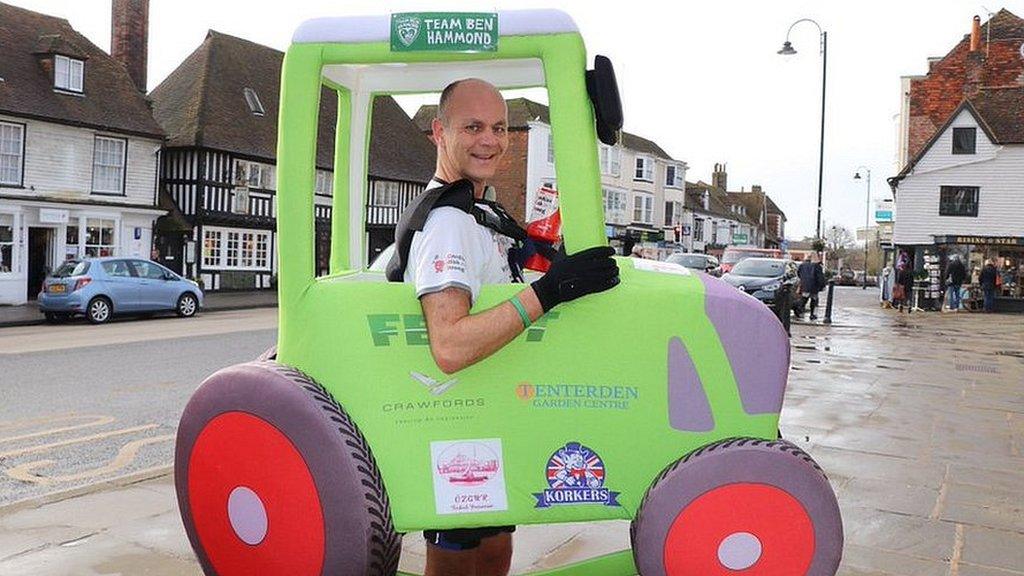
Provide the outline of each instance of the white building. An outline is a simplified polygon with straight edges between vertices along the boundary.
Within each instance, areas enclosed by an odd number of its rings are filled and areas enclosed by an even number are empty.
[[[978,95],[964,101],[917,156],[890,183],[894,190],[896,214],[893,243],[914,258],[917,264],[940,278],[948,257],[955,253],[965,257],[970,268],[980,268],[986,259],[992,259],[1002,275],[1002,297],[1024,299],[1021,280],[1024,273],[1024,175],[1024,90],[1015,88],[981,89]]]
[[[0,304],[20,304],[36,296],[48,271],[57,268],[65,259],[107,255],[150,257],[153,221],[165,212],[157,208],[157,171],[163,134],[150,112],[143,92],[126,70],[137,68],[103,53],[64,20],[0,3],[0,103]],[[115,2],[113,33],[115,37],[127,27]]]

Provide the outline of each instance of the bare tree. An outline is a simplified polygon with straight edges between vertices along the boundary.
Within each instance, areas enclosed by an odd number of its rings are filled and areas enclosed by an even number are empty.
[[[855,246],[855,240],[852,232],[844,226],[840,225],[833,225],[825,229],[824,238],[826,262],[838,263],[839,260],[846,257],[849,249]]]

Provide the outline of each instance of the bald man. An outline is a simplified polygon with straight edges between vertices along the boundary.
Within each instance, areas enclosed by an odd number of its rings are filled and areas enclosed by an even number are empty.
[[[508,257],[516,242],[511,238],[479,223],[472,215],[452,205],[433,208],[422,227],[412,238],[403,280],[414,283],[426,321],[431,352],[438,367],[448,375],[494,354],[555,305],[592,293],[606,290],[618,284],[618,270],[608,246],[591,248],[553,262],[548,272],[509,300],[484,311],[469,313],[483,285],[521,281],[514,261]],[[432,137],[438,149],[435,174],[428,189],[467,179],[472,184],[478,209],[494,212],[495,208],[483,200],[486,186],[496,173],[509,143],[507,107],[504,98],[494,86],[480,79],[465,79],[451,83],[442,93],[436,118],[432,122]],[[511,564],[513,526],[423,532],[428,543],[426,576],[505,576]]]

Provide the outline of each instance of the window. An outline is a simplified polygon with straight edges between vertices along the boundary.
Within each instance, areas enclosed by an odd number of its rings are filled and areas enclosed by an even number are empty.
[[[374,205],[385,207],[395,207],[399,206],[400,187],[399,183],[395,182],[390,182],[380,181],[376,183],[376,191]]]
[[[0,122],[0,185],[22,186],[22,173],[24,150],[24,125]]]
[[[639,193],[638,191],[634,197],[634,208],[633,221],[642,223],[653,224],[653,206],[654,198],[652,194]]]
[[[264,270],[269,268],[270,232],[209,228],[204,231],[203,262],[204,268],[252,270],[257,269]]]
[[[276,189],[275,175],[273,166],[244,160],[236,160],[235,165],[235,171],[234,184],[237,186],[247,186],[254,189],[263,189],[272,190]]]
[[[603,191],[605,216],[606,222],[616,224],[628,224],[627,207],[627,191],[610,188],[604,188]]]
[[[664,224],[667,226],[673,226],[681,224],[683,208],[682,203],[677,201],[666,201],[665,206],[665,215]]]
[[[101,257],[114,255],[114,243],[115,221],[103,219],[87,219],[85,245],[85,257]]]
[[[261,103],[257,94],[253,89],[247,87],[243,89],[244,97],[251,113],[255,116],[264,116],[265,112],[262,103]]]
[[[654,182],[654,163],[653,158],[645,156],[638,156],[636,158],[634,179],[649,182]]]
[[[603,175],[620,176],[620,151],[617,147],[609,146],[602,144],[600,147],[600,155],[601,171]]]
[[[940,186],[940,193],[939,212],[940,216],[961,216],[974,217],[978,216],[979,187],[959,186]]]
[[[0,214],[0,273],[9,273],[13,271],[14,237],[14,218],[13,214]]]
[[[105,261],[101,263],[101,267],[108,276],[124,278],[131,278],[131,273],[125,260],[113,260],[111,261]],[[146,277],[142,274],[138,272],[138,268],[135,269],[140,277]]]
[[[210,230],[204,230],[203,257],[203,266],[220,266],[221,262],[222,249],[221,244],[221,232],[217,230]]]
[[[976,135],[977,129],[972,127],[966,127],[958,128],[954,127],[952,137],[952,154],[956,155],[961,154],[975,154],[976,150]]]
[[[704,242],[704,219],[694,219],[694,228],[693,233],[695,241]]]
[[[666,175],[665,186],[677,188],[683,188],[683,172],[679,166],[670,164],[666,166]]]
[[[116,194],[124,195],[125,156],[126,140],[122,139],[97,136],[94,142],[93,187],[93,193]]]
[[[80,255],[79,238],[79,226],[75,225],[68,225],[66,228],[66,241],[65,260],[77,259]]]
[[[73,59],[65,56],[57,55],[55,58],[55,88],[70,91],[82,93],[83,89],[84,63],[82,60]]]
[[[157,264],[151,262],[138,260],[131,260],[130,263],[134,269],[137,276],[148,279],[161,280],[167,276],[168,271]]]
[[[549,131],[547,135],[547,161],[549,164],[553,164],[555,160],[554,151],[553,137],[553,133]]]
[[[330,172],[321,170],[317,170],[316,177],[315,193],[319,195],[330,196],[332,195],[333,183],[333,174]]]

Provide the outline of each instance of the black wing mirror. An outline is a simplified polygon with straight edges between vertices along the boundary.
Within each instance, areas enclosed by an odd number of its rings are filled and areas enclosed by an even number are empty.
[[[596,54],[594,62],[594,69],[586,71],[585,79],[587,91],[595,112],[597,133],[600,141],[610,146],[617,144],[619,133],[623,126],[623,116],[621,103],[614,70],[609,58]]]

